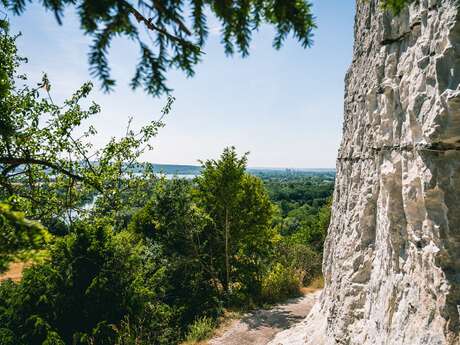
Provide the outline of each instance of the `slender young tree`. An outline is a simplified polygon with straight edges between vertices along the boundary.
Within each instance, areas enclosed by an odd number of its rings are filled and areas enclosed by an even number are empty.
[[[196,180],[197,186],[196,192],[197,202],[206,212],[212,221],[208,229],[208,243],[210,243],[209,251],[214,260],[211,259],[211,266],[216,265],[225,291],[230,293],[234,277],[241,282],[243,276],[253,276],[257,274],[257,267],[273,237],[271,222],[274,208],[260,180],[246,172],[247,154],[239,158],[233,146],[225,149],[219,160],[209,160],[203,163],[203,172]]]
[[[244,175],[247,161],[247,154],[238,159],[235,149],[233,148],[226,148],[218,161],[214,160],[209,160],[202,163],[203,169],[202,175],[197,179],[198,185],[198,192],[203,206],[210,215],[214,221],[215,229],[223,240],[225,274],[223,282],[225,290],[229,289],[231,283],[230,272],[230,252],[229,245],[231,233],[230,227],[233,227],[233,219],[236,218],[238,210],[238,195],[241,188],[241,182]]]

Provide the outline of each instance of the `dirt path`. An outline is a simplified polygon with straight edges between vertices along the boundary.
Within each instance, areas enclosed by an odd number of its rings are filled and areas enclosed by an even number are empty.
[[[308,293],[301,297],[289,300],[285,303],[277,305],[271,309],[265,310],[258,310],[244,315],[241,319],[233,321],[222,335],[208,341],[208,345],[266,345],[275,335],[275,334],[290,327],[304,319],[308,314],[322,290],[317,291]]]

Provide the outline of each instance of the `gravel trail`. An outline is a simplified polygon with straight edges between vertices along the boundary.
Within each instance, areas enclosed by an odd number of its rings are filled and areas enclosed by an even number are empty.
[[[289,328],[295,324],[301,321],[306,317],[321,293],[321,289],[313,292],[307,293],[303,296],[291,299],[284,303],[277,305],[270,309],[264,310],[258,310],[245,314],[241,319],[233,321],[222,335],[214,338],[208,341],[208,345],[265,345],[279,332]]]

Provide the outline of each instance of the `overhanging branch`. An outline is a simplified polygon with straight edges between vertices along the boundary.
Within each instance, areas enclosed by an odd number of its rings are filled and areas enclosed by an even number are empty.
[[[131,5],[125,1],[123,2],[134,16],[138,22],[144,23],[148,29],[152,31],[156,31],[164,35],[170,39],[170,40],[175,41],[183,45],[188,46],[191,48],[199,50],[200,48],[194,44],[180,37],[171,34],[162,28],[159,27],[152,23],[152,19],[150,18],[148,19],[143,15],[135,8]],[[185,33],[190,31],[186,28],[185,28]]]
[[[83,176],[76,174],[62,167],[57,164],[44,159],[39,159],[27,157],[0,157],[0,164],[8,165],[4,170],[9,171],[21,165],[27,164],[38,165],[50,168],[59,172],[73,179],[84,182],[88,183],[102,193],[102,189],[94,182],[89,180]]]

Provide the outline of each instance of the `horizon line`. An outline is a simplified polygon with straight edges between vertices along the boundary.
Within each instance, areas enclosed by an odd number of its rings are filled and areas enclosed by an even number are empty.
[[[260,169],[281,170],[288,170],[286,169],[293,170],[336,170],[336,168],[324,167],[307,168],[305,167],[285,167],[263,166],[248,166],[247,169]],[[179,166],[198,167],[198,168],[202,167],[198,164],[194,164],[172,163],[159,163],[149,162],[145,161],[140,163],[149,163],[155,166],[156,165],[163,165],[163,166],[167,165],[172,166],[170,165]]]

